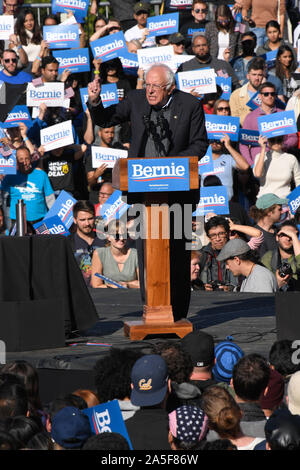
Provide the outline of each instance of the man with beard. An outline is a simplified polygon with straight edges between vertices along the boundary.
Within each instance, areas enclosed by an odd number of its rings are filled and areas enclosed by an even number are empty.
[[[300,247],[299,232],[296,224],[291,219],[281,224],[280,228],[276,235],[277,248],[271,251],[267,251],[261,259],[262,263],[271,271],[275,274],[280,290],[287,291],[300,291]]]
[[[90,285],[91,267],[91,260],[95,247],[103,247],[105,244],[104,240],[100,240],[96,235],[95,230],[95,212],[94,205],[88,201],[78,201],[73,208],[73,216],[75,228],[75,232],[71,234],[68,238],[71,244],[74,255],[83,275],[85,281],[88,286]]]
[[[232,89],[234,90],[240,86],[239,81],[232,68],[229,62],[212,57],[210,54],[208,43],[206,38],[203,33],[197,33],[193,35],[192,44],[192,53],[196,56],[190,60],[185,62],[179,66],[177,72],[183,72],[208,68],[212,68],[218,76],[231,77],[232,83]]]
[[[265,77],[264,78],[265,66],[265,60],[259,57],[256,57],[250,61],[246,78],[248,79],[247,83],[240,88],[241,89],[236,90],[231,94],[230,101],[231,114],[234,116],[240,117],[240,123],[244,128],[243,124],[246,117],[252,110],[247,104],[250,99],[256,94]]]

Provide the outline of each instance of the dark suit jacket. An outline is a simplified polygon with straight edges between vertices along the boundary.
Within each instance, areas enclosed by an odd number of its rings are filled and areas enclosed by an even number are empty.
[[[198,99],[187,93],[182,92],[178,90],[174,90],[173,95],[173,101],[172,113],[169,125],[171,133],[171,143],[168,156],[198,156],[199,159],[205,155],[208,145],[204,114],[202,105]],[[131,121],[132,137],[128,157],[144,157],[143,152],[145,141],[147,137],[146,130],[143,120],[143,116],[149,116],[151,108],[146,98],[145,90],[132,90],[125,99],[115,106],[111,106],[104,109],[101,102],[95,106],[88,105],[94,123],[100,126],[108,127],[116,125],[126,121]]]

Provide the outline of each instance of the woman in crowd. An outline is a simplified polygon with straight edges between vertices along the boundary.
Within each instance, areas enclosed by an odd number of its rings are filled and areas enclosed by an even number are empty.
[[[285,45],[281,45],[278,50],[275,63],[275,67],[270,69],[269,73],[274,73],[281,81],[283,85],[283,93],[286,100],[292,97],[293,94],[298,87],[298,85],[292,75],[297,69],[297,62],[294,55],[292,47]]]
[[[272,20],[267,23],[265,28],[266,30],[267,41],[263,44],[265,45],[259,47],[256,52],[257,55],[262,55],[267,53],[271,51],[277,50],[280,46],[284,45],[288,45],[292,50],[294,53],[292,46],[293,45],[288,44],[282,39],[281,34],[279,22]]]
[[[231,115],[231,111],[229,103],[229,101],[221,98],[214,103],[213,112],[213,114],[226,116],[230,116]]]
[[[127,244],[127,231],[124,224],[117,220],[113,220],[106,228],[107,238],[107,246],[103,248],[96,248],[93,254],[92,261],[92,269],[91,284],[93,288],[99,288],[116,287],[116,286],[96,276],[97,272],[108,278],[127,288],[139,288],[139,276],[138,265],[137,250],[133,248],[129,248]]]
[[[4,365],[1,370],[1,374],[6,375],[11,375],[17,377],[24,385],[27,394],[28,404],[28,408],[31,416],[35,416],[40,418],[43,424],[45,424],[47,416],[44,412],[40,397],[39,390],[39,379],[36,368],[34,368],[31,364],[24,360],[15,360],[17,361],[10,362]]]
[[[122,28],[120,23],[117,19],[113,18],[112,18],[108,21],[102,16],[100,16],[96,18],[94,25],[94,32],[89,39],[90,43],[105,36],[119,32]]]
[[[252,450],[258,443],[263,441],[265,438],[257,438],[244,435],[241,430],[240,423],[242,415],[242,412],[234,399],[231,395],[225,388],[218,386],[211,386],[202,394],[202,407],[208,418],[208,425],[211,430],[216,432],[221,439],[229,439],[235,446],[236,444],[238,450]]]
[[[294,155],[283,151],[283,136],[280,136],[268,139],[260,135],[259,139],[259,143],[261,150],[255,159],[253,171],[254,176],[259,179],[260,187],[257,197],[270,193],[276,194],[280,198],[286,198],[291,191],[291,184],[293,181],[297,187],[300,183],[300,167],[298,161]],[[266,151],[266,146],[270,147],[268,151]]]
[[[32,64],[39,55],[40,53],[42,40],[43,40],[42,34],[39,26],[34,14],[33,10],[26,8],[22,8],[18,14],[17,19],[15,26],[15,31],[18,38],[23,48],[27,55],[29,63]]]
[[[205,29],[205,37],[206,35],[211,56],[219,59],[228,61],[239,55],[240,49],[240,35],[239,31],[235,31],[235,23],[230,9],[228,5],[219,5],[216,10],[215,15],[215,20],[206,24]]]
[[[206,436],[208,429],[208,418],[202,409],[196,406],[188,405],[184,405],[171,412],[169,415],[169,442],[172,450],[193,450],[198,446],[200,442],[205,442]]]
[[[251,12],[252,26],[249,22],[252,31],[257,35],[257,47],[263,46],[267,39],[266,33],[265,26],[271,20],[275,21],[279,18],[281,36],[283,36],[285,17],[286,10],[285,1],[281,0],[269,0],[266,2],[259,0],[243,0],[242,13],[243,19],[248,19],[248,13]]]
[[[118,91],[118,96],[120,101],[125,98],[127,94],[131,89],[130,83],[125,76],[122,64],[119,58],[118,58],[102,63],[101,59],[96,60],[92,61],[95,67],[94,74],[99,76],[102,84],[116,84]]]

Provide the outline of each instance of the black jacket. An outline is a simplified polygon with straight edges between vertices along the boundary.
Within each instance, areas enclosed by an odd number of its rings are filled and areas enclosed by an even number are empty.
[[[167,156],[197,156],[200,158],[204,156],[208,145],[204,114],[202,105],[198,99],[187,93],[182,92],[174,89],[173,96],[172,113],[169,124],[171,140],[169,151]],[[146,98],[145,90],[133,90],[128,93],[128,96],[117,105],[104,108],[100,102],[95,106],[88,104],[94,124],[104,127],[110,127],[127,121],[131,121],[132,134],[130,147],[128,157],[143,157],[144,144],[147,135],[143,118],[150,115],[151,107]]]

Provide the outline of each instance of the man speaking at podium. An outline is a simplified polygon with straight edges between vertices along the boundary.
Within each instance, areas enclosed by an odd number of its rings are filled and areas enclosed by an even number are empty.
[[[127,98],[116,105],[104,108],[100,96],[101,87],[100,82],[96,80],[88,85],[88,104],[94,124],[104,127],[114,126],[128,120],[131,124],[131,142],[128,157],[156,158],[175,156],[196,156],[200,159],[205,155],[208,145],[203,108],[201,102],[194,96],[176,89],[175,74],[165,65],[152,65],[145,74],[144,81],[144,89],[137,89],[129,92]],[[173,309],[174,322],[187,316],[190,297],[190,254],[185,245],[188,240],[184,236],[180,239],[174,239],[171,226],[170,233],[171,302]],[[170,206],[175,203],[180,204],[184,210],[184,204],[195,205],[199,202],[199,190],[194,191],[181,191],[171,193],[168,202]],[[140,265],[140,280],[142,285],[143,270]],[[132,203],[128,197],[128,204]]]

